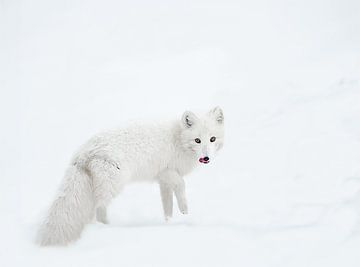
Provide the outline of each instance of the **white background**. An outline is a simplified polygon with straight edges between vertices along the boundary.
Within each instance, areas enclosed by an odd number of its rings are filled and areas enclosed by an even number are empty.
[[[355,0],[272,1],[49,1],[0,0],[0,117],[1,121],[0,232],[0,266],[177,266],[359,266],[360,165],[360,2]],[[65,248],[39,248],[34,243],[35,234],[41,220],[52,200],[73,152],[92,135],[107,128],[113,128],[135,119],[179,118],[184,110],[206,110],[218,104],[224,109],[226,124],[226,145],[216,161],[200,168],[186,178],[190,213],[186,216],[175,213],[175,217],[169,224],[163,221],[159,192],[157,185],[138,184],[128,187],[109,207],[110,225],[96,224],[88,225],[79,241]]]

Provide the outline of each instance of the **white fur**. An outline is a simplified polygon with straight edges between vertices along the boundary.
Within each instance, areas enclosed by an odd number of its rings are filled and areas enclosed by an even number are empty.
[[[127,128],[106,132],[95,136],[79,149],[73,158],[64,178],[59,194],[50,208],[49,213],[39,231],[38,240],[41,245],[64,245],[79,238],[84,225],[91,221],[95,215],[99,222],[107,223],[106,208],[110,202],[121,190],[126,184],[136,181],[155,181],[159,183],[165,218],[169,219],[172,215],[173,201],[173,193],[176,196],[179,208],[182,213],[187,214],[187,206],[183,176],[192,171],[199,164],[199,158],[208,156],[212,160],[215,154],[223,145],[224,116],[221,109],[217,106],[201,118],[188,111],[184,113],[181,120],[165,123],[160,123],[145,125],[132,125]],[[212,136],[216,137],[216,142],[209,142]],[[196,137],[202,140],[200,144],[195,142]]]

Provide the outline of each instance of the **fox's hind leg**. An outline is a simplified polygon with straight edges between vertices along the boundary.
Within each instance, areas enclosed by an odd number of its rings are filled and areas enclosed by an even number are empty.
[[[96,220],[99,222],[106,224],[108,224],[107,211],[106,207],[104,206],[100,206],[96,208]]]
[[[101,222],[105,224],[108,223],[107,214],[106,208],[114,197],[119,193],[127,179],[125,173],[114,163],[110,161],[100,158],[93,158],[89,164],[89,171],[92,178],[93,186],[93,192],[95,203],[95,212],[97,221]]]

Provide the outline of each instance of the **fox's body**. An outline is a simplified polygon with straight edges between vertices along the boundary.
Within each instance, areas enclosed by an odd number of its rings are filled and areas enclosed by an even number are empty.
[[[200,162],[207,163],[222,146],[223,140],[223,114],[220,108],[214,108],[204,118],[200,119],[190,112],[185,112],[181,120],[144,125],[135,124],[126,128],[111,131],[96,135],[80,148],[73,158],[67,170],[58,196],[52,205],[48,215],[39,232],[39,242],[43,245],[61,245],[66,244],[78,238],[85,224],[91,221],[95,215],[99,222],[107,223],[106,207],[127,183],[139,181],[154,181],[159,182],[164,211],[166,219],[172,216],[173,194],[176,196],[179,208],[182,213],[187,213],[187,205],[185,195],[185,187],[183,176],[191,172]]]

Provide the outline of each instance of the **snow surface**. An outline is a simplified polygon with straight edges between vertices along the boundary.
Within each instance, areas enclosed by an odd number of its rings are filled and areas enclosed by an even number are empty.
[[[360,2],[355,0],[273,1],[92,1],[1,0],[0,5],[0,72],[1,108],[0,247],[0,266],[286,266],[360,266]],[[163,221],[159,192],[157,185],[138,184],[128,187],[109,207],[110,225],[95,224],[87,226],[79,242],[64,248],[40,248],[34,244],[34,236],[44,213],[51,202],[67,165],[75,149],[94,133],[123,124],[134,119],[158,119],[180,116],[185,109],[205,110],[218,104],[224,109],[226,124],[226,145],[215,163],[200,168],[186,179],[190,214],[186,216],[177,213],[169,224]]]

